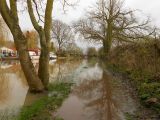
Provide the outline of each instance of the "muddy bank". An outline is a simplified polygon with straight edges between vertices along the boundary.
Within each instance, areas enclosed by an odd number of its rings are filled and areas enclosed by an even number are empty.
[[[139,102],[139,108],[135,114],[128,114],[127,112],[127,116],[130,118],[137,120],[158,120],[160,119],[160,115],[158,111],[156,111],[149,106],[148,107],[141,101],[141,97],[138,93],[138,88],[137,84],[134,79],[130,77],[127,71],[123,71],[122,69],[113,67],[113,65],[109,64],[108,67],[108,69],[113,76],[118,78],[120,79],[122,83],[124,88],[128,91],[137,102]],[[155,103],[151,104],[152,105]]]
[[[135,89],[136,87],[137,93],[141,103],[146,107],[152,109],[159,114],[160,114],[160,59],[159,44],[158,40],[155,44],[155,41],[149,41],[147,42],[142,42],[135,44],[128,44],[121,46],[121,45],[114,48],[111,52],[109,62],[110,62],[110,66],[114,71],[115,73],[116,71],[118,72],[126,74],[126,75],[134,84]]]

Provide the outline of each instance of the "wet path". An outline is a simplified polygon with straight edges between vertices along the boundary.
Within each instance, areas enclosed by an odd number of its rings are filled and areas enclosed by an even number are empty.
[[[128,113],[132,114],[138,109],[138,105],[126,88],[120,79],[112,76],[108,70],[103,68],[101,63],[94,61],[80,60],[64,61],[58,61],[57,62],[53,61],[50,62],[50,82],[59,81],[69,82],[73,82],[74,84],[72,88],[72,92],[62,105],[57,111],[56,115],[59,116],[65,120],[125,120],[125,114]],[[42,95],[34,95],[28,93],[28,86],[20,67],[18,62],[14,62],[8,63],[0,63],[0,86],[1,84],[0,91],[0,120],[3,117],[9,120],[11,116],[17,115],[20,110],[22,106],[31,104],[34,100],[39,99]]]
[[[77,69],[74,74],[73,80],[75,84],[73,87],[72,92],[69,97],[63,104],[56,114],[65,120],[125,120],[126,113],[134,114],[133,113],[137,110],[136,106],[138,106],[134,100],[131,96],[131,94],[124,87],[120,79],[112,76],[107,70],[102,68],[98,63],[91,64],[86,61],[82,61],[84,62]]]

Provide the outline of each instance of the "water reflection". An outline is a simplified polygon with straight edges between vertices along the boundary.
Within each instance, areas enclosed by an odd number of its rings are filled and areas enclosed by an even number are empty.
[[[82,60],[77,60],[78,59],[74,60],[60,60],[55,62],[55,64],[50,64],[50,83],[55,82],[53,81],[58,81],[71,82],[73,80],[73,76],[76,74],[74,74],[76,69],[81,65]]]
[[[136,110],[135,106],[136,106],[135,102],[131,97],[128,92],[124,90],[122,84],[118,79],[113,77],[107,70],[102,68],[98,63],[90,64],[90,60],[88,65],[88,61],[83,61],[83,63],[76,71],[77,76],[74,80],[75,84],[73,91],[69,98],[63,103],[62,107],[58,110],[57,115],[57,116],[61,116],[65,120],[77,120],[124,120],[125,118],[125,113],[127,112],[132,113]]]
[[[105,65],[100,64],[94,60],[80,60],[74,59],[76,60],[68,60],[50,61],[50,69],[49,67],[50,75],[50,82],[58,81],[69,82],[74,82],[75,84],[72,89],[72,93],[70,95],[68,99],[66,99],[61,108],[57,112],[56,114],[64,118],[64,120],[124,120],[124,116],[125,112],[133,113],[137,108],[135,108],[136,104],[128,92],[124,89],[123,85],[119,79],[114,77],[108,72],[106,68],[103,68]],[[35,95],[28,93],[28,86],[23,74],[20,66],[18,61],[12,61],[8,62],[2,62],[0,65],[0,114],[0,120],[2,115],[7,117],[12,116],[18,114],[20,108],[24,105],[28,105],[38,99],[45,94]],[[33,61],[34,65],[38,67],[38,61]]]
[[[6,62],[1,62],[0,69],[0,114],[0,119],[2,116],[6,118],[6,117],[9,118],[9,116],[11,117],[19,112],[20,108],[23,106],[26,96],[28,90],[28,86],[25,79],[18,62],[16,61],[10,61]]]
[[[9,119],[9,120],[14,116],[18,114],[20,110],[23,105],[29,105],[38,99],[47,94],[39,94],[35,95],[28,92],[28,86],[25,78],[20,66],[19,61],[0,61],[0,119]],[[62,81],[63,79],[68,81],[71,80],[74,70],[80,65],[81,61],[82,60],[76,60],[68,61],[64,60],[58,61],[53,60],[51,61],[50,62],[50,82],[54,82],[56,80],[60,80]],[[35,61],[36,60],[32,61],[35,67],[38,68],[38,62],[37,60]]]

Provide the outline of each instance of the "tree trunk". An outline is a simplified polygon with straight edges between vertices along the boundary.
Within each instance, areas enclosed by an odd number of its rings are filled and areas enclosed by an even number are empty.
[[[19,55],[20,63],[25,76],[28,83],[31,91],[38,92],[40,92],[44,90],[44,87],[41,81],[38,77],[38,75],[37,75],[32,62],[31,61],[28,51],[27,44],[27,40],[24,35],[19,25],[18,13],[16,0],[10,0],[9,5],[10,3],[10,8],[9,8],[6,0],[0,0],[0,12],[3,18],[10,30],[13,36],[17,51]]]
[[[32,6],[32,2],[31,0],[27,0],[28,10],[30,17],[32,23],[34,27],[38,33],[40,38],[41,49],[41,53],[39,61],[39,64],[38,75],[42,82],[45,88],[47,89],[49,80],[49,58],[50,42],[50,33],[52,22],[52,16],[53,4],[54,0],[47,0],[46,8],[45,13],[44,24],[44,28],[41,28],[43,27],[39,25],[34,14],[34,12]]]
[[[46,39],[45,34],[43,29],[42,28],[39,32],[40,38],[41,49],[41,53],[39,61],[39,64],[38,75],[42,82],[45,88],[46,89],[47,89],[49,81],[49,46],[46,42]]]
[[[103,40],[103,47],[104,57],[107,58],[109,57],[111,47],[112,43],[112,37],[110,36],[111,32],[110,34],[108,31],[107,36],[105,40]]]
[[[108,56],[107,43],[107,37],[104,41],[103,39],[103,57],[107,57]]]
[[[115,1],[114,0],[110,0],[109,3],[109,10],[108,8],[109,12],[109,18],[107,20],[106,37],[105,36],[106,40],[105,38],[105,44],[104,51],[106,55],[106,59],[107,57],[108,59],[111,48],[112,42],[113,35],[112,37],[113,29],[113,14],[115,5]]]
[[[112,37],[113,27],[112,23],[113,25],[112,20],[112,19],[108,21],[108,25],[107,34],[107,48],[106,48],[108,53],[109,53],[111,48],[112,42]]]
[[[39,66],[38,75],[39,77],[42,81],[45,88],[46,89],[47,89],[49,81],[49,52],[48,48],[43,48],[42,46],[41,51],[41,53],[39,61]]]
[[[110,49],[111,51],[112,41],[112,34],[113,30],[112,19],[109,19],[108,22],[108,26],[106,30],[107,32],[106,31],[107,34],[104,41],[103,42],[104,50],[104,54],[107,59],[109,57]]]
[[[14,33],[12,30],[13,34],[12,32],[14,39],[14,43],[15,41],[16,48],[18,52],[21,65],[23,71],[29,85],[31,91],[36,92],[40,92],[44,90],[44,87],[41,81],[38,77],[32,62],[29,55],[27,45],[27,41],[25,37],[19,27],[18,25],[14,30]]]

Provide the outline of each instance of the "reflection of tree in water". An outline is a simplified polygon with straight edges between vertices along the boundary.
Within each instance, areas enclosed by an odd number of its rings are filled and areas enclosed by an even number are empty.
[[[10,61],[6,62],[1,63],[1,65],[10,66],[6,68],[0,68],[0,119],[4,120],[11,119],[12,115],[13,115],[17,114],[17,110],[19,110],[22,105],[23,105],[28,88],[27,83],[24,76],[20,66],[19,63],[14,62]]]
[[[80,98],[85,100],[88,101],[86,105],[87,108],[91,108],[95,110],[91,116],[92,117],[96,120],[121,120],[121,119],[118,113],[118,107],[116,102],[113,98],[112,94],[113,88],[112,90],[111,76],[105,71],[103,71],[102,76],[103,77],[99,80],[89,80],[85,81],[85,79],[80,85],[76,86],[73,92],[73,94],[74,94],[80,97]]]
[[[7,74],[4,74],[2,69],[0,69],[0,103],[1,103],[5,102],[8,97],[9,96],[7,96],[9,91],[8,86],[9,79],[8,78],[6,75]]]
[[[61,81],[66,80],[70,80],[70,78],[69,78],[73,73],[75,70],[76,69],[78,68],[82,61],[80,60],[73,60],[69,61],[65,60],[58,60],[55,64],[51,65],[50,66],[50,70],[51,78],[52,80]]]
[[[92,58],[87,59],[87,65],[90,67],[94,67],[97,63],[97,58],[92,57],[94,58],[90,57]]]
[[[11,61],[9,61],[2,64],[8,64],[12,66],[10,67],[5,69],[1,69],[0,67],[0,102],[2,102],[6,101],[6,100],[8,97],[9,91],[12,89],[9,87],[12,87],[8,84],[10,84],[10,80],[16,80],[10,76],[13,74],[14,74],[20,79],[15,79],[17,80],[15,81],[20,80],[20,82],[22,82],[23,87],[26,87],[27,86],[27,82],[26,81],[23,73],[19,64],[16,63]]]

